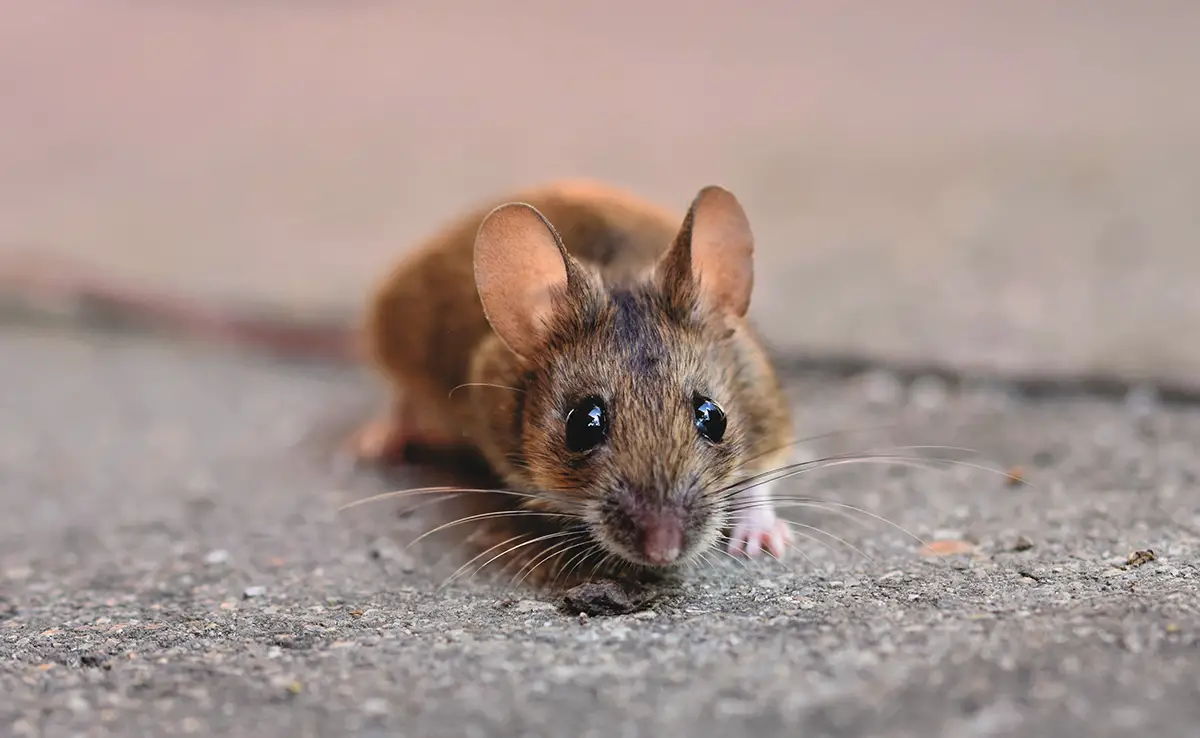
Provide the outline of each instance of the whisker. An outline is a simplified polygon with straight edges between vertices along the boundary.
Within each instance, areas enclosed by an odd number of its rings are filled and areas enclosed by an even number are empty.
[[[732,468],[737,469],[764,457],[785,449],[814,441],[855,433],[891,428],[901,425],[897,422],[855,429],[845,429],[818,434],[798,439],[785,444],[779,445],[745,459],[737,464]]]
[[[449,398],[458,390],[463,388],[476,386],[481,387],[488,387],[508,390],[521,393],[526,392],[523,389],[504,385],[482,382],[469,382],[458,385],[450,390],[447,396]]]
[[[734,483],[725,489],[769,475],[779,470],[804,467],[816,465],[831,461],[868,457],[883,458],[907,458],[917,460],[952,462],[956,460],[937,457],[913,456],[903,456],[893,452],[904,451],[929,450],[960,451],[968,453],[979,453],[972,449],[962,447],[931,445],[913,445],[905,446],[886,447],[835,455],[788,464],[744,478]],[[1006,472],[988,467],[978,467],[992,472],[1009,476]]]
[[[524,499],[541,500],[549,499],[547,496],[504,489],[482,488],[467,488],[452,486],[433,486],[427,487],[397,490],[381,493],[347,503],[338,508],[339,512],[355,507],[366,504],[394,498],[426,494],[447,493],[454,492],[466,494],[471,493],[506,495]]]
[[[443,496],[439,496],[433,499],[404,507],[399,512],[400,515],[409,515],[423,509],[436,505],[455,500],[469,493],[449,493]]]
[[[569,552],[578,548],[589,545],[590,541],[586,536],[586,532],[578,531],[578,535],[583,535],[586,539],[574,543],[570,540],[560,542],[552,546],[548,550],[518,571],[515,577],[525,571],[524,575],[516,582],[510,582],[510,589],[515,589],[523,584],[528,577],[540,566],[555,557],[563,557]]]
[[[573,531],[557,531],[533,538],[511,546],[493,557],[475,569],[471,574],[472,578],[477,575],[489,565],[498,559],[526,546],[569,535]],[[455,579],[467,568],[476,561],[496,549],[511,542],[520,537],[526,537],[531,534],[521,534],[489,548],[477,555],[461,567],[444,582],[442,586],[444,587]]]
[[[796,534],[825,548],[836,555],[836,551],[831,544],[810,534],[800,531],[794,531]],[[814,568],[818,567],[818,563],[807,554],[794,543],[790,543],[791,548],[809,564]],[[725,542],[732,542],[732,537],[727,535],[723,537]],[[730,556],[740,561],[743,560],[725,551]],[[768,551],[766,552],[778,561],[779,559]]]
[[[462,492],[483,491],[467,489],[451,486],[434,486],[428,487],[389,491],[346,503],[338,508],[339,512],[368,503],[399,497],[414,495],[456,492]]]
[[[493,551],[509,544],[519,539],[529,537],[530,533],[522,533],[510,537],[486,549],[470,559],[445,579],[439,587],[439,590],[447,586],[473,563]]]
[[[563,537],[577,532],[569,529],[568,531],[559,531],[546,534],[513,546],[498,554],[477,568],[472,574],[473,577],[499,558],[506,556],[519,549],[531,545]]]
[[[514,587],[523,582],[525,578],[541,565],[565,550],[571,550],[581,545],[585,545],[587,541],[581,542],[577,539],[586,534],[578,526],[569,531],[574,535],[563,540],[558,540],[541,552],[533,556],[515,573],[510,581],[510,587]],[[526,572],[519,582],[514,581],[522,572]]]
[[[800,473],[849,463],[880,463],[889,462],[901,466],[905,465],[928,469],[936,469],[938,464],[946,464],[987,471],[1006,477],[1011,476],[1008,472],[995,468],[960,460],[936,457],[910,456],[895,454],[883,454],[871,451],[854,454],[829,457],[782,466],[738,481],[718,489],[713,493],[723,498],[729,498],[765,483],[782,480]],[[896,447],[902,450],[908,448],[947,448],[951,449],[955,447]]]
[[[466,523],[497,518],[531,516],[570,519],[574,516],[564,513],[527,510],[503,510],[475,514],[456,519],[445,523],[423,533],[407,545],[406,549],[416,544],[423,539],[440,531]]]
[[[780,518],[790,527],[797,527],[812,531],[817,534],[826,536],[849,548],[861,556],[873,566],[875,563],[874,559],[858,548],[844,539],[834,534],[815,526],[784,518]],[[794,531],[809,539],[824,543],[814,536],[806,534],[801,531]],[[832,546],[825,544],[830,551],[836,553]]]
[[[720,549],[727,555],[741,563],[746,570],[754,569],[757,571],[761,571],[761,562],[755,558],[747,556],[739,556],[728,551],[728,544],[733,542],[732,536],[722,533],[719,540],[721,544]]]
[[[781,481],[808,472],[821,470],[830,467],[852,464],[887,464],[924,470],[937,470],[931,463],[921,463],[927,460],[907,457],[875,456],[864,456],[855,458],[835,459],[826,459],[810,465],[798,465],[794,468],[786,467],[774,471],[775,476],[764,479],[760,479],[734,490],[733,494],[726,494],[724,499],[734,501],[727,504],[734,505],[739,504],[738,496],[755,488],[774,482]]]
[[[822,509],[829,507],[840,508],[863,515],[876,520],[892,528],[905,535],[924,547],[928,547],[929,543],[897,523],[863,508],[847,503],[817,498],[810,498],[782,496],[773,498],[771,502],[778,508],[807,507]],[[855,518],[847,513],[836,510],[825,510],[836,514],[840,514],[850,520],[858,522]]]
[[[730,536],[722,535],[710,546],[710,550],[722,554],[731,559],[747,570],[750,569],[746,559],[736,556],[727,550],[725,545],[732,540]]]
[[[593,568],[588,578],[594,578],[599,570],[603,567],[608,565],[612,561],[617,559],[611,552],[605,552],[605,554],[597,563]]]
[[[569,578],[589,557],[599,552],[603,552],[603,547],[593,539],[589,537],[589,541],[592,545],[566,562],[563,573],[556,577],[555,582]]]

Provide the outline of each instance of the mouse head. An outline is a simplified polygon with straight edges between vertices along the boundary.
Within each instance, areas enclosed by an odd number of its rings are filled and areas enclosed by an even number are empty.
[[[550,507],[577,519],[598,551],[639,567],[662,568],[683,564],[713,545],[729,520],[731,500],[722,490],[736,479],[768,433],[761,390],[764,360],[743,326],[753,284],[753,238],[746,215],[733,194],[714,185],[698,192],[673,242],[640,280],[607,285],[596,271],[570,255],[553,226],[532,206],[515,202],[496,208],[483,222],[476,241],[475,274],[481,302],[491,326],[522,368],[524,382],[514,419],[505,423],[515,431],[514,465],[526,486],[550,493]]]

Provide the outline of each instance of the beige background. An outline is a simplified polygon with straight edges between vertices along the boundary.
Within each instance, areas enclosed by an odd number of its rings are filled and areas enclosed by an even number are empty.
[[[472,199],[559,175],[606,177],[682,208],[700,185],[716,181],[734,189],[748,208],[761,244],[755,311],[772,341],[791,351],[860,350],[891,359],[934,360],[1003,371],[1107,371],[1200,384],[1200,3],[926,2],[844,4],[781,0],[756,3],[612,2],[155,2],[6,0],[0,35],[0,259],[31,249],[83,259],[111,271],[195,294],[263,297],[300,307],[357,308],[375,274],[418,238]]]

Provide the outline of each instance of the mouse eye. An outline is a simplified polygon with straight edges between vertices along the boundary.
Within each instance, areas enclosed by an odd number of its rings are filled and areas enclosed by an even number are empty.
[[[603,400],[593,395],[583,399],[568,412],[566,420],[566,445],[573,453],[582,453],[598,446],[607,439],[609,427],[609,418]]]
[[[725,412],[713,400],[697,395],[693,401],[695,416],[695,425],[700,434],[713,443],[720,443],[724,436],[727,424]]]

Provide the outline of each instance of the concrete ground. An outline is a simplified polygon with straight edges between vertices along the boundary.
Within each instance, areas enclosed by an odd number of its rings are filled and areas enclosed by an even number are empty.
[[[52,256],[187,297],[251,299],[303,313],[355,313],[380,270],[467,201],[556,176],[604,177],[682,208],[701,184],[722,182],[743,199],[759,239],[754,314],[782,356],[802,435],[854,430],[813,444],[819,454],[913,443],[977,448],[981,464],[1022,471],[1029,485],[968,465],[930,471],[856,464],[796,477],[791,489],[870,511],[795,509],[813,536],[786,565],[714,563],[637,613],[582,621],[546,598],[480,576],[443,587],[456,561],[440,542],[404,549],[425,518],[399,516],[395,501],[336,512],[343,502],[424,480],[349,473],[332,460],[333,440],[372,407],[373,386],[354,369],[287,364],[132,338],[40,332],[0,314],[0,736],[156,735],[651,736],[1194,736],[1200,722],[1199,411],[1181,400],[1200,395],[1200,95],[1200,4],[1192,2],[880,3],[865,12],[808,0],[777,0],[739,9],[669,0],[575,4],[536,0],[456,6],[428,3],[144,3],[44,0],[7,6],[0,34],[0,285],[11,286],[19,259]],[[865,356],[894,372],[818,375],[800,370]],[[907,365],[1014,379],[946,384]],[[932,559],[902,530],[974,552]]]
[[[912,443],[976,448],[974,462],[1010,471],[1021,466],[1025,485],[968,465],[932,471],[860,464],[801,475],[789,491],[852,504],[880,517],[797,509],[797,520],[821,528],[787,564],[713,564],[637,613],[587,620],[557,610],[554,598],[507,588],[510,579],[478,577],[439,589],[457,561],[436,544],[404,549],[423,517],[400,519],[394,502],[336,512],[340,504],[389,487],[372,473],[349,473],[331,461],[332,439],[374,399],[373,387],[355,370],[289,365],[128,338],[40,333],[10,327],[0,334],[0,482],[0,735],[38,735],[768,736],[1193,736],[1200,721],[1200,502],[1196,494],[1200,414],[1133,396],[1124,404],[1085,399],[1025,399],[999,385],[954,390],[927,379],[905,386],[881,374],[843,380],[797,374],[787,378],[805,435],[859,430],[813,443],[821,455]],[[942,559],[926,556],[902,528],[926,541],[969,542],[976,552]],[[1155,560],[1128,565],[1129,554],[1150,549]]]

